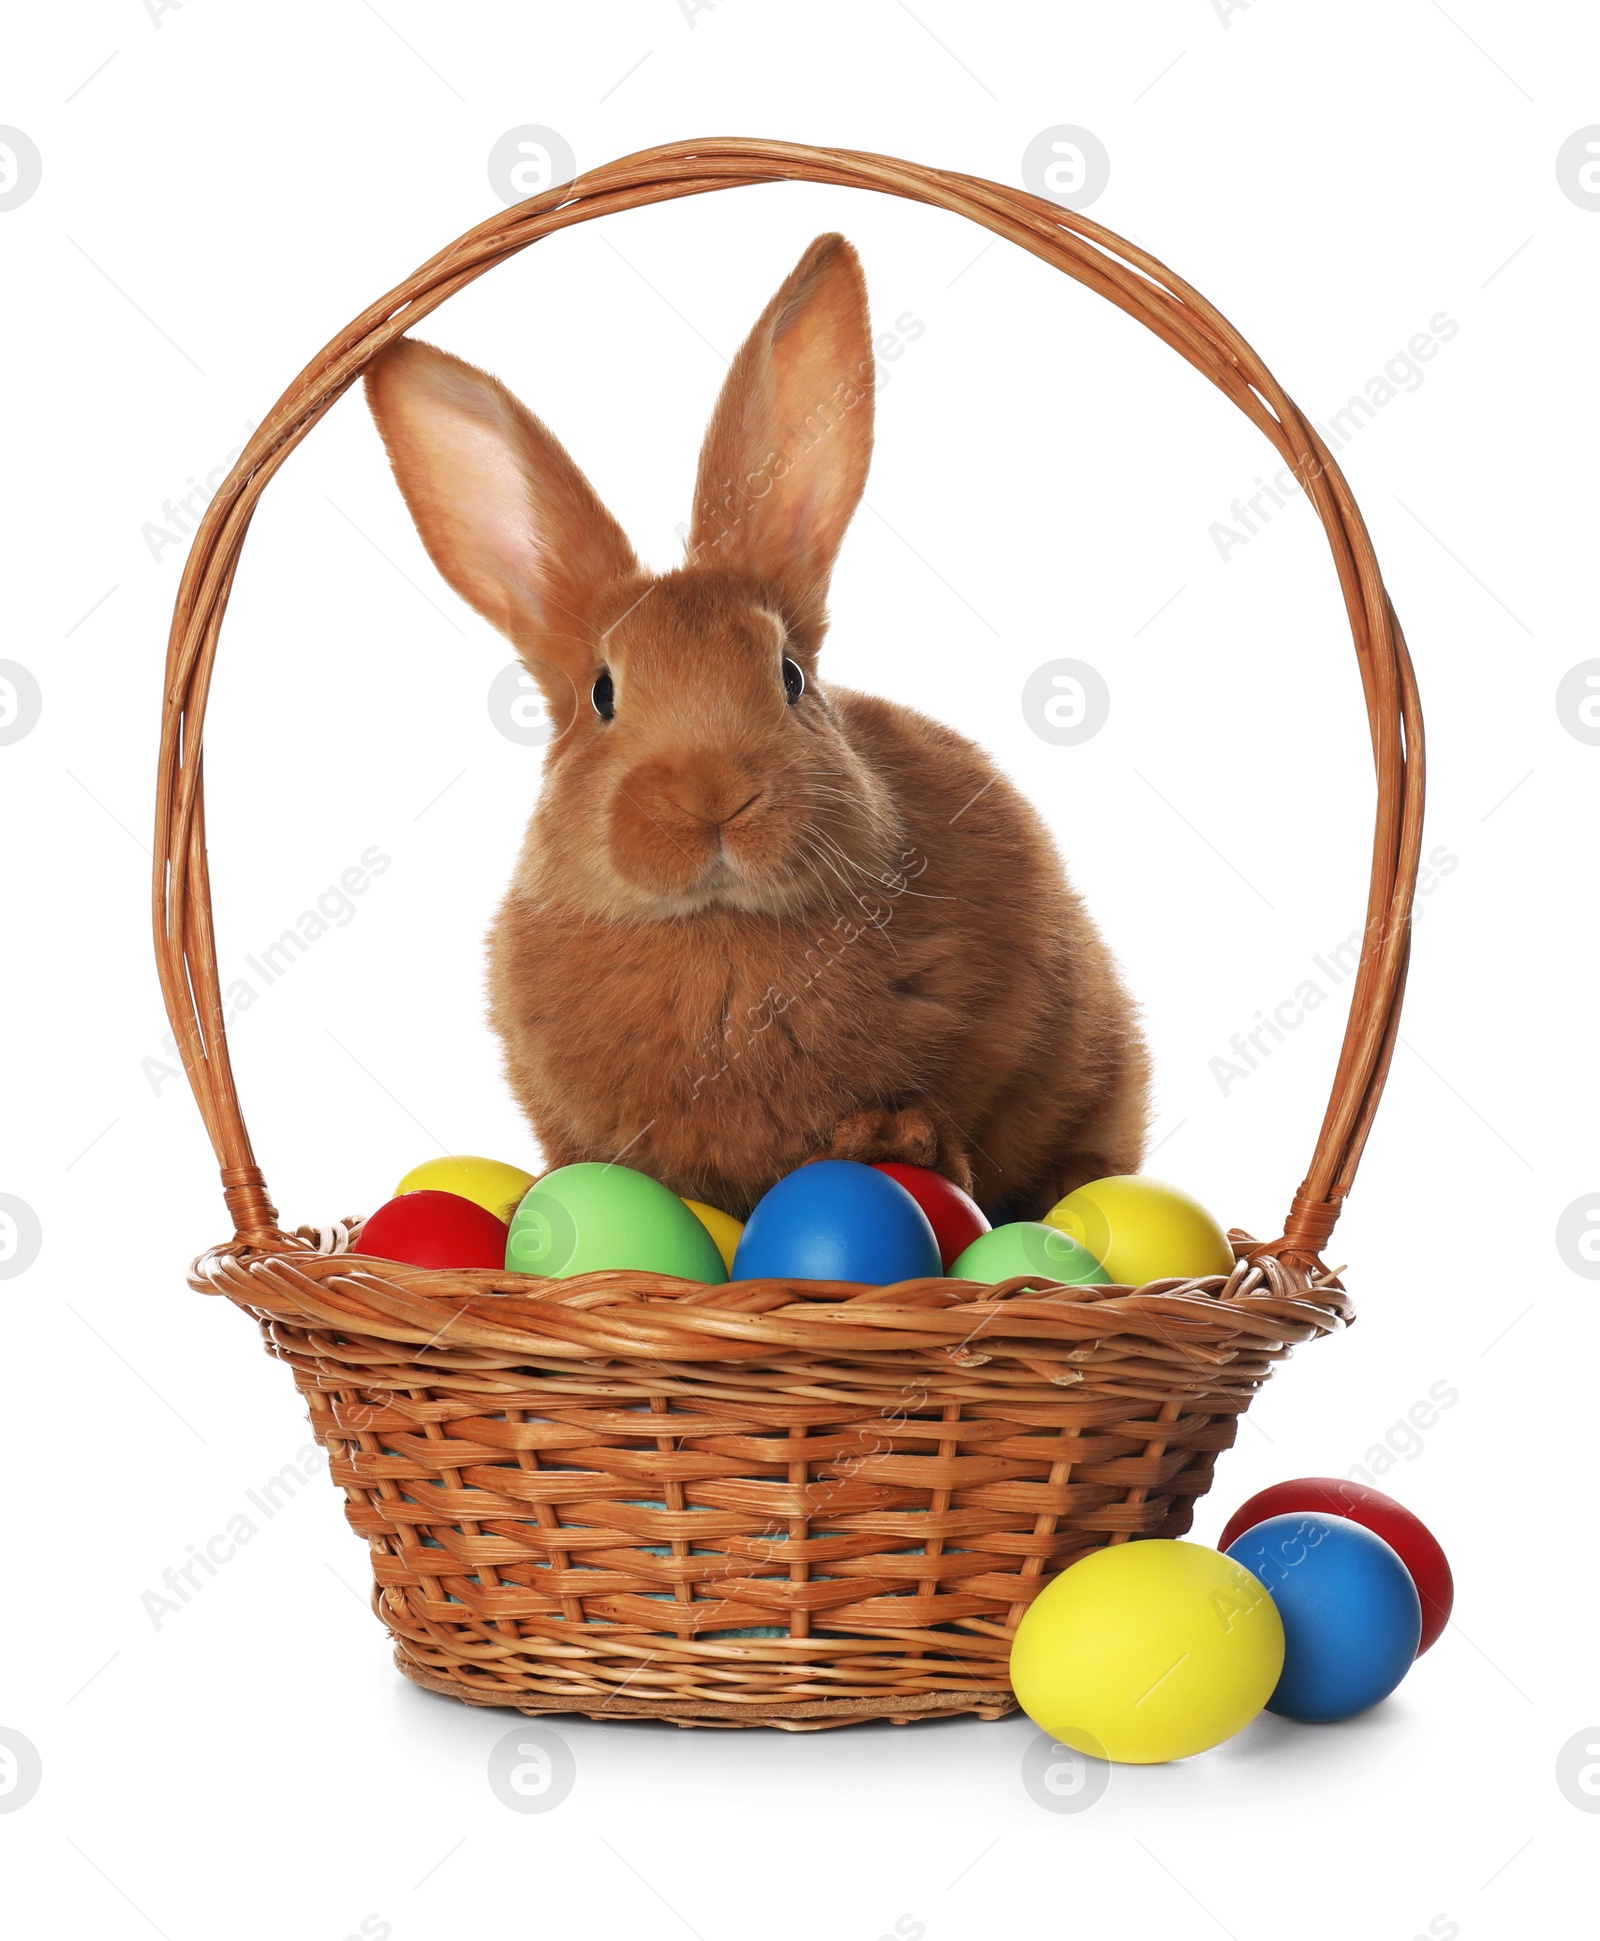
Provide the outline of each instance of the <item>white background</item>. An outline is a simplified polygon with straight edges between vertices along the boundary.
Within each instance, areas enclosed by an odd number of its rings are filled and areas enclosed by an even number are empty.
[[[1557,718],[1560,677],[1593,654],[1594,336],[1600,218],[1560,193],[1557,149],[1600,115],[1600,27],[1574,5],[1148,0],[1136,10],[772,0],[627,0],[604,8],[336,0],[309,13],[205,0],[13,10],[0,39],[0,111],[44,156],[39,192],[1,217],[6,657],[39,681],[40,725],[1,753],[8,924],[0,1187],[38,1212],[43,1250],[0,1290],[7,1356],[0,1720],[40,1749],[43,1786],[0,1830],[17,1932],[189,1937],[511,1934],[762,1936],[1391,1936],[1578,1932],[1592,1898],[1596,1820],[1557,1789],[1557,1753],[1599,1717],[1591,1490],[1596,1287],[1557,1253],[1558,1216],[1600,1188],[1593,1132],[1593,813],[1600,756]],[[148,851],[162,650],[184,551],[141,530],[216,465],[346,318],[492,209],[488,149],[520,123],[558,128],[584,166],[665,140],[734,132],[874,149],[1016,182],[1026,142],[1053,123],[1092,128],[1113,160],[1095,218],[1138,238],[1206,292],[1323,421],[1442,311],[1460,330],[1342,452],[1416,655],[1431,736],[1428,845],[1454,860],[1423,901],[1402,1049],[1333,1257],[1348,1262],[1359,1327],[1302,1353],[1258,1401],[1195,1526],[1204,1541],[1255,1487],[1368,1463],[1441,1534],[1457,1570],[1459,1622],[1376,1713],[1333,1729],[1263,1719],[1226,1747],[1174,1767],[1118,1770],[1092,1812],[1052,1816],[1022,1789],[1025,1718],[795,1736],[561,1721],[578,1780],[558,1811],[519,1817],[488,1790],[487,1752],[515,1721],[430,1698],[399,1679],[367,1602],[366,1557],[321,1475],[159,1628],[141,1601],[309,1442],[294,1390],[238,1311],[185,1289],[185,1262],[227,1232],[213,1162],[184,1082],[162,1075],[165,1026],[148,946]],[[908,311],[926,328],[887,371],[872,480],[836,579],[830,676],[905,699],[974,733],[1042,805],[1146,1009],[1160,1069],[1156,1169],[1256,1233],[1275,1232],[1309,1152],[1336,1054],[1342,992],[1225,1095],[1210,1064],[1361,921],[1372,792],[1355,663],[1319,526],[1299,502],[1223,561],[1209,530],[1277,459],[1226,402],[1157,341],[1075,284],[954,219],[890,200],[783,185],[650,210],[560,235],[453,300],[424,333],[499,372],[556,426],[653,563],[670,561],[722,364],[810,236],[841,226],[862,249],[880,330]],[[298,451],[263,502],[228,615],[207,742],[219,944],[230,976],[374,844],[393,865],[234,1031],[241,1094],[271,1188],[290,1223],[369,1208],[436,1149],[532,1156],[481,1020],[481,941],[537,784],[537,757],[494,731],[484,695],[510,654],[431,572],[355,394]],[[1113,695],[1105,731],[1065,751],[1030,734],[1018,703],[1028,673],[1061,655],[1098,667]],[[1395,1427],[1437,1385],[1459,1398],[1419,1434]]]

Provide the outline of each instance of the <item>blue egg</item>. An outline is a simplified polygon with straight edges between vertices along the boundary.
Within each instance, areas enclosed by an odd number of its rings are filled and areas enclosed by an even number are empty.
[[[899,1182],[869,1166],[843,1160],[821,1160],[805,1165],[775,1184],[753,1209],[736,1249],[731,1277],[736,1280],[763,1278],[844,1281],[883,1285],[909,1279],[939,1277],[942,1272],[939,1248],[927,1216]]]
[[[1239,1536],[1225,1553],[1260,1579],[1278,1607],[1286,1637],[1283,1672],[1266,1706],[1272,1712],[1302,1721],[1329,1722],[1348,1718],[1380,1702],[1397,1687],[1415,1659],[1421,1632],[1421,1605],[1415,1585],[1399,1555],[1387,1542],[1356,1522],[1332,1515],[1288,1513],[1269,1518]]]

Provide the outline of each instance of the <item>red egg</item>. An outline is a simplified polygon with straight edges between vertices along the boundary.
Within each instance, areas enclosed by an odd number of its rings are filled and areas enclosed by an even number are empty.
[[[904,1187],[923,1211],[933,1229],[940,1253],[942,1269],[946,1271],[959,1254],[983,1233],[990,1231],[990,1223],[970,1196],[945,1177],[927,1168],[889,1161],[874,1167]]]
[[[388,1201],[365,1222],[353,1252],[434,1269],[504,1268],[509,1230],[507,1223],[474,1202],[452,1193],[438,1190],[418,1190]]]
[[[1453,1605],[1453,1579],[1444,1551],[1424,1523],[1400,1503],[1376,1489],[1342,1478],[1310,1477],[1283,1482],[1259,1492],[1239,1508],[1229,1520],[1215,1546],[1225,1552],[1238,1537],[1270,1517],[1288,1513],[1323,1513],[1341,1516],[1375,1533],[1397,1552],[1414,1581],[1421,1602],[1422,1624],[1418,1655],[1427,1650],[1443,1632]]]

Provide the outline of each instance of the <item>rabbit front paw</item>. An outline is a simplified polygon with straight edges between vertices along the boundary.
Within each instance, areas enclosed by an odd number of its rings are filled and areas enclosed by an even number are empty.
[[[967,1192],[972,1188],[972,1171],[964,1149],[953,1134],[941,1127],[927,1108],[913,1106],[897,1109],[861,1108],[847,1115],[837,1126],[824,1156],[866,1164],[895,1163],[915,1165],[939,1172]]]

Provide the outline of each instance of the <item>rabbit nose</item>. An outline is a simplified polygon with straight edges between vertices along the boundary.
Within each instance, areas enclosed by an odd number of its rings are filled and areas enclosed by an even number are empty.
[[[745,795],[732,806],[725,805],[740,792],[737,787],[726,791],[720,800],[709,792],[696,800],[684,800],[689,791],[681,790],[665,794],[667,801],[683,813],[719,831],[725,829],[765,798],[767,791],[764,785]]]
[[[730,813],[721,818],[720,826],[725,828],[735,821],[764,797],[766,791],[762,787],[751,794],[736,808]]]

